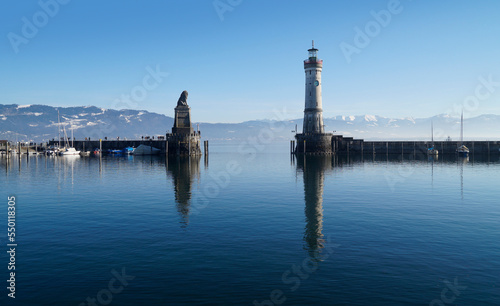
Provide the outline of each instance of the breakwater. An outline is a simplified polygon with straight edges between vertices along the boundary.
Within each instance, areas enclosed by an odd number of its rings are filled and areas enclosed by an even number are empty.
[[[432,145],[431,141],[366,141],[362,139],[356,139],[334,135],[331,140],[331,149],[332,153],[337,154],[386,154],[390,155],[397,154],[427,154],[427,151]],[[471,154],[499,154],[500,146],[500,141],[464,141],[463,144],[469,148]],[[455,154],[457,148],[462,144],[458,141],[434,141],[434,148],[438,150],[440,154]],[[307,141],[296,145],[292,140],[291,146],[292,150],[297,150],[292,153],[302,154],[304,146],[307,148]],[[306,152],[306,154],[315,154],[311,153]]]
[[[151,146],[158,149],[165,153],[166,151],[167,141],[163,139],[159,140],[155,139],[156,140],[102,140],[102,151],[115,149],[120,150],[124,149],[128,147],[137,147],[143,145]],[[98,140],[74,140],[73,144],[76,150],[83,151],[88,151],[100,148],[101,142]],[[58,146],[59,142],[52,140],[48,142],[48,146]],[[70,144],[72,143],[70,140]]]

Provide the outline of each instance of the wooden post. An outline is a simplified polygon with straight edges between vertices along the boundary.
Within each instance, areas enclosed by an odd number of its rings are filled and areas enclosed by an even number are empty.
[[[303,152],[305,155],[306,151],[306,140],[304,140],[303,143]]]
[[[209,143],[207,139],[205,142],[204,140],[204,151],[205,155],[208,155],[209,151]]]
[[[99,139],[99,146],[100,150],[99,148],[100,151],[99,154],[101,158],[102,154],[102,139]]]
[[[388,142],[386,142],[386,155],[388,155]]]
[[[168,159],[168,140],[166,140],[165,145],[165,154]]]

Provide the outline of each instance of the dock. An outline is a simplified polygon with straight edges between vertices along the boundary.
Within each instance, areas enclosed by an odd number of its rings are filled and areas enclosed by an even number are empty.
[[[340,135],[334,135],[331,139],[331,152],[334,154],[347,154],[351,155],[380,154],[392,155],[397,154],[427,154],[427,150],[433,145],[431,141],[367,141],[360,139],[356,139],[349,137],[344,137]],[[462,143],[469,148],[471,154],[481,154],[500,155],[500,141],[465,141]],[[461,145],[461,141],[434,141],[434,146],[439,152],[439,154],[455,154],[457,148]],[[295,145],[295,141],[291,141],[291,153],[298,154],[304,154],[303,147],[307,147],[307,142]],[[316,154],[307,152],[305,154]]]

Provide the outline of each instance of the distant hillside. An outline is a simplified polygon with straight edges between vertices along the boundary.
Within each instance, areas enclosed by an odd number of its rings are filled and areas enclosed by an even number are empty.
[[[139,138],[144,135],[164,135],[167,128],[173,126],[173,118],[158,114],[145,111],[129,110],[109,110],[91,106],[87,107],[63,107],[57,108],[41,105],[22,106],[16,105],[0,105],[0,138],[12,140],[27,140],[39,142],[58,137],[58,109],[62,128],[64,127],[69,137],[73,127],[74,137],[81,139],[87,137],[94,139],[105,137]]]
[[[132,110],[118,110],[104,109],[91,106],[81,107],[55,107],[40,105],[23,106],[19,105],[0,105],[0,139],[40,142],[58,138],[58,109],[60,115],[61,127],[65,127],[66,133],[70,136],[72,126],[75,137],[79,139],[87,137],[94,139],[105,138],[112,139],[118,137],[132,139],[139,139],[143,136],[162,135],[171,130],[173,123],[173,118],[163,115],[146,111]],[[371,115],[361,115],[357,116],[340,116],[324,119],[325,130],[350,137],[377,140],[393,139],[426,140],[430,139],[431,119],[434,125],[434,136],[436,140],[443,140],[449,136],[453,139],[458,139],[460,134],[460,119],[442,115],[435,116],[431,118],[388,118]],[[302,127],[302,118],[284,121],[256,120],[233,124],[221,123],[198,123],[204,139],[222,141],[251,141],[258,137],[266,141],[286,141],[293,139],[295,126],[301,131]],[[480,140],[487,139],[500,139],[500,115],[482,115],[474,118],[466,119],[464,125],[464,138]]]

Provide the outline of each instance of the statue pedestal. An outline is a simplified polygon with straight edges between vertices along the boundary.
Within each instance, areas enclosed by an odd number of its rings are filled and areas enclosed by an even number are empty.
[[[175,112],[174,125],[172,129],[172,133],[175,134],[180,134],[189,135],[193,133],[193,129],[191,125],[190,114],[190,107],[186,105],[179,105],[175,108]]]

